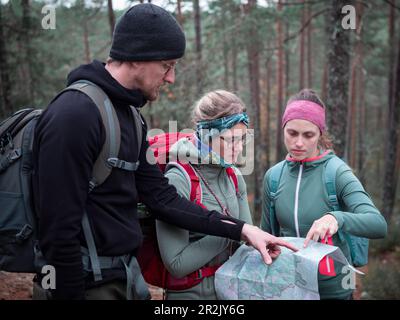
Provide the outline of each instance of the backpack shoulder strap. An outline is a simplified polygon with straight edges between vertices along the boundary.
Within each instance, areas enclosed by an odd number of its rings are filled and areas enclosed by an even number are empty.
[[[188,163],[176,162],[173,161],[169,162],[166,170],[167,170],[172,166],[179,168],[185,175],[189,183],[190,187],[190,201],[194,202],[199,205],[203,207],[205,206],[202,203],[202,190],[200,182],[200,179],[198,175],[191,165]]]
[[[324,175],[326,189],[328,196],[329,202],[334,211],[340,210],[337,194],[336,189],[336,177],[337,171],[340,167],[344,165],[347,166],[345,162],[338,157],[336,155],[327,161],[327,162],[325,166]]]
[[[101,151],[93,167],[92,178],[89,183],[89,189],[91,190],[105,181],[111,173],[112,167],[108,163],[108,159],[117,159],[120,146],[120,128],[117,116],[111,101],[101,88],[89,81],[85,80],[79,80],[63,90],[60,94],[67,91],[74,90],[82,92],[90,98],[99,110],[106,132],[106,139]]]
[[[137,136],[137,142],[138,156],[140,156],[140,153],[143,136],[143,127],[144,123],[141,117],[139,110],[133,106],[130,106],[131,111],[133,115],[135,125]]]
[[[97,186],[103,183],[111,173],[112,168],[117,168],[129,171],[136,171],[140,163],[138,161],[134,163],[118,159],[118,155],[120,147],[121,138],[121,134],[119,122],[116,112],[109,98],[101,88],[92,82],[85,80],[80,80],[72,84],[62,91],[59,95],[66,91],[75,90],[82,92],[90,98],[99,110],[106,132],[106,139],[101,151],[93,167],[92,178],[89,183],[89,191],[91,191]],[[137,128],[138,148],[138,153],[139,155],[142,139],[142,129],[140,116],[135,108],[131,107]]]
[[[235,191],[238,198],[240,194],[238,186],[238,180],[237,175],[234,168],[232,167],[228,167],[227,169],[226,167],[226,172],[229,177],[234,185],[235,189]]]
[[[339,157],[335,156],[327,161],[324,172],[324,177],[330,205],[336,211],[340,210],[336,187],[336,179],[337,171],[340,167],[344,166],[351,171],[351,168],[342,160]],[[339,230],[338,233],[339,238],[347,242],[350,250],[351,259],[354,266],[359,267],[366,265],[368,262],[368,252],[369,240],[366,238],[358,237],[346,232]],[[354,270],[358,273],[360,271]]]
[[[23,122],[22,126],[24,126],[31,118],[28,119],[28,121],[23,121],[30,113],[34,111],[34,109],[32,108],[27,108],[18,111],[13,114],[9,117],[4,120],[0,123],[0,140],[2,140],[3,139],[5,135],[10,134],[8,135],[13,135],[15,134],[17,130],[15,130],[17,126]]]
[[[271,168],[268,184],[269,185],[270,207],[269,205],[270,220],[271,230],[273,235],[279,236],[280,230],[279,224],[276,218],[275,206],[276,196],[278,189],[281,177],[284,167],[286,164],[286,160],[283,160]]]

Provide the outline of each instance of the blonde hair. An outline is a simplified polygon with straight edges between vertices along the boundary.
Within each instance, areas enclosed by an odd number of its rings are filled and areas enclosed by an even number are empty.
[[[246,107],[242,100],[239,97],[232,93],[224,90],[215,90],[207,93],[195,103],[192,114],[192,120],[194,124],[200,121],[217,119],[220,118],[239,113],[242,113],[246,111]]]

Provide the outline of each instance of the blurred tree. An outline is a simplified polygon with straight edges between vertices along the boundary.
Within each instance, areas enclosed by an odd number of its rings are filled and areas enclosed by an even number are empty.
[[[20,67],[22,79],[24,79],[24,94],[29,102],[34,100],[34,84],[32,72],[33,58],[32,54],[31,41],[31,11],[30,0],[21,0],[22,14],[22,29],[19,35],[19,44],[21,51],[22,57]]]
[[[300,33],[299,42],[299,90],[305,88],[305,76],[304,67],[306,62],[308,62],[309,61],[305,59],[305,46],[306,30],[304,30]],[[303,5],[301,17],[301,24],[304,25],[306,21],[307,15],[306,6]],[[299,0],[300,4],[303,0]]]
[[[346,5],[351,4],[351,1],[343,0],[331,0],[331,7],[327,22],[327,36],[329,40],[328,49],[328,79],[327,98],[326,102],[329,109],[327,113],[328,117],[328,127],[335,141],[335,151],[339,157],[343,157],[345,152],[348,102],[348,98],[350,49],[350,30],[345,30],[342,26],[342,22],[343,16],[341,12],[342,8]]]
[[[260,94],[260,60],[259,56],[260,48],[260,42],[257,23],[256,24],[257,18],[256,12],[257,4],[257,0],[248,0],[247,4],[244,6],[246,17],[248,37],[246,43],[247,59],[249,79],[249,86],[251,98],[251,113],[254,125],[254,131],[255,141],[262,143],[261,142],[260,117],[261,113]],[[262,182],[264,170],[263,165],[260,161],[255,161],[254,172],[254,184],[255,188],[254,199],[254,210],[255,220],[259,221],[261,210],[261,198]],[[255,148],[255,159],[260,160],[263,158],[261,154],[265,151],[261,148]]]
[[[284,71],[285,69],[284,52],[283,23],[282,22],[282,10],[283,8],[281,0],[278,0],[277,7],[277,19],[276,23],[277,41],[277,105],[277,115],[276,117],[277,121],[276,144],[276,162],[280,161],[284,155],[284,148],[282,138],[282,130],[280,126],[280,120],[283,114],[285,92],[284,91]]]
[[[3,6],[0,2],[0,85],[1,83],[0,90],[0,94],[1,98],[0,105],[0,118],[8,115],[12,113],[11,98],[11,86],[9,74],[9,67],[7,49],[4,33],[3,7]]]
[[[203,79],[202,72],[203,74],[202,61],[202,48],[201,25],[201,13],[200,9],[199,0],[193,0],[194,15],[194,19],[196,42],[196,50],[196,65],[197,91],[197,95],[201,95],[203,84],[202,86]]]
[[[115,16],[113,8],[113,1],[111,0],[107,0],[108,4],[108,16],[110,28],[111,39],[112,38],[115,25]]]
[[[359,125],[359,121],[361,113],[357,107],[360,94],[362,93],[358,91],[359,85],[362,59],[361,55],[362,45],[361,36],[363,24],[362,17],[363,7],[360,3],[356,3],[357,22],[356,29],[353,54],[351,66],[350,85],[350,91],[349,95],[350,99],[348,113],[347,126],[348,124],[347,132],[346,145],[349,165],[358,172],[360,168],[357,168],[357,140],[358,136],[357,132],[361,129]]]
[[[309,88],[313,88],[312,73],[313,62],[312,58],[313,56],[312,37],[312,33],[313,27],[312,29],[311,14],[311,5],[312,4],[308,3],[305,6],[306,10],[306,14],[307,20],[309,20],[310,21],[308,26],[307,27],[306,32],[307,30],[307,65],[307,85],[305,85]]]
[[[398,179],[395,175],[396,171],[397,159],[396,161],[399,133],[400,111],[400,33],[399,35],[397,49],[397,60],[393,63],[396,67],[393,75],[393,85],[392,98],[388,101],[392,103],[389,106],[387,139],[385,153],[385,173],[383,197],[383,214],[386,218],[389,221],[393,213],[393,210],[396,193],[396,188]]]

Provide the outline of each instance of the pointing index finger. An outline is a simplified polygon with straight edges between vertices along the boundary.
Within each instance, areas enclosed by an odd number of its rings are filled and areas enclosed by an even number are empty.
[[[297,252],[298,250],[295,246],[281,239],[277,238],[276,239],[274,242],[274,244],[278,245],[283,246],[293,251],[293,252]]]

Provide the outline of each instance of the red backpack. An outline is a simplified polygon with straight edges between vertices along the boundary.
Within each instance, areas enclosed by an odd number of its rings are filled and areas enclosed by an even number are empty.
[[[195,286],[201,282],[205,278],[214,275],[219,266],[203,267],[193,272],[182,278],[174,278],[168,271],[163,264],[158,246],[155,224],[155,220],[143,204],[139,204],[138,209],[139,217],[144,237],[142,246],[139,251],[137,257],[144,278],[147,283],[164,289],[177,290],[184,290]],[[202,202],[202,190],[199,177],[193,167],[188,163],[182,163],[178,161],[169,161],[169,153],[170,147],[180,139],[193,139],[193,133],[168,133],[155,136],[149,139],[150,150],[152,148],[157,163],[164,173],[167,166],[174,166],[179,167],[186,172],[190,180],[190,200],[205,208]],[[238,185],[236,173],[233,168],[227,168],[226,171],[233,183],[237,194],[238,194]]]

